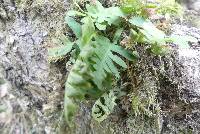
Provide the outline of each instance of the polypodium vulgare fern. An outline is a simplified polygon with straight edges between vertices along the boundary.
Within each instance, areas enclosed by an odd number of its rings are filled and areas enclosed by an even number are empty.
[[[88,11],[85,13],[80,13],[76,11],[72,11],[68,12],[68,16],[66,17],[66,21],[68,25],[73,31],[77,38],[75,42],[79,47],[81,51],[76,62],[73,66],[68,76],[67,81],[65,85],[65,116],[68,122],[71,121],[77,107],[75,100],[80,99],[78,100],[83,100],[87,98],[98,98],[104,93],[112,88],[113,76],[120,77],[118,67],[114,64],[117,64],[122,67],[126,69],[126,64],[119,55],[121,55],[126,58],[130,60],[137,59],[133,52],[127,50],[117,44],[122,31],[123,30],[116,30],[116,34],[113,37],[112,43],[109,38],[104,36],[99,30],[103,30],[104,24],[105,28],[118,20],[120,20],[123,15],[119,7],[108,8],[104,8],[97,0],[97,5],[87,5],[86,7]],[[80,26],[76,27],[73,25],[78,23],[74,19],[69,16],[75,15],[73,14],[84,16],[81,21],[83,24],[81,28]],[[112,10],[113,11],[118,11],[119,15],[116,13],[111,15],[107,12]],[[95,25],[97,28],[96,30]]]
[[[133,44],[136,42],[142,43],[150,45],[150,49],[160,48],[153,52],[156,54],[160,54],[164,46],[169,42],[177,42],[177,38],[166,36],[163,32],[159,30],[146,18],[138,16],[136,17],[131,15],[135,15],[135,10],[130,10],[130,6],[104,8],[99,1],[95,1],[95,3],[89,4],[86,5],[86,11],[81,11],[81,12],[72,10],[67,13],[65,20],[67,24],[71,29],[76,36],[76,40],[72,42],[68,39],[65,45],[59,49],[55,49],[52,51],[50,51],[51,56],[61,56],[67,53],[73,48],[77,51],[77,56],[75,59],[76,61],[71,70],[68,76],[65,86],[65,99],[64,103],[65,117],[68,123],[72,121],[78,107],[77,102],[78,101],[92,98],[97,99],[103,95],[105,99],[107,99],[112,96],[111,92],[107,94],[108,98],[104,93],[112,89],[112,85],[115,78],[120,78],[120,68],[127,68],[126,62],[122,59],[125,58],[131,61],[138,58],[137,52],[132,50],[128,50],[119,45],[124,36],[120,36],[123,31],[131,38]],[[93,116],[101,120],[105,119],[105,115],[107,116],[113,109],[115,104],[114,101],[116,99],[104,100],[113,106],[108,109],[103,109],[107,107],[101,105],[97,102],[101,108],[96,106],[97,109],[93,108]],[[78,15],[78,19],[82,19],[78,23],[73,17]],[[101,109],[103,110],[103,114],[99,114]],[[183,40],[187,44],[188,40]],[[112,34],[114,30],[116,34]],[[144,10],[144,4],[142,10]],[[143,14],[145,13],[141,11]],[[103,105],[107,105],[106,103]]]
[[[121,59],[119,55],[121,55],[127,59],[132,60],[136,58],[133,53],[125,49],[118,45],[113,43],[107,38],[101,35],[99,35],[92,30],[93,24],[88,25],[83,25],[82,30],[83,32],[86,28],[88,29],[81,37],[81,51],[76,62],[73,66],[69,74],[65,87],[66,88],[65,95],[65,114],[68,121],[71,121],[71,115],[75,113],[76,106],[74,102],[75,98],[81,100],[88,98],[99,98],[102,94],[111,89],[112,81],[112,76],[120,77],[118,69],[115,64],[115,63],[122,67],[126,68],[126,63]],[[86,20],[91,18],[85,18],[85,22]],[[118,54],[114,54],[114,52],[117,53]]]

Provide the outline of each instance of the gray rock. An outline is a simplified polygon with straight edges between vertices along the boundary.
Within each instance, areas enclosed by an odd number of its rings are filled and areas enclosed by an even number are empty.
[[[179,1],[181,2],[185,4],[186,4],[187,8],[191,10],[193,10],[200,11],[200,0],[181,0],[183,1]]]
[[[64,92],[63,85],[66,71],[65,64],[59,63],[50,66],[47,60],[47,46],[54,46],[53,42],[54,37],[58,37],[65,32],[64,13],[68,8],[69,4],[67,0],[48,0],[40,4],[36,4],[37,0],[32,2],[25,0],[25,5],[20,5],[14,1],[4,0],[0,0],[0,11],[4,11],[0,14],[0,73],[0,80],[7,82],[7,89],[8,93],[3,92],[2,98],[0,101],[0,106],[5,106],[8,108],[1,112],[0,119],[6,115],[9,117],[8,122],[0,122],[0,133],[4,134],[11,133],[27,133],[31,132],[36,133],[63,133],[92,134],[105,134],[109,133],[128,134],[138,131],[137,124],[143,123],[140,117],[136,118],[126,113],[127,116],[124,116],[124,111],[131,112],[125,104],[123,110],[119,105],[113,114],[107,120],[100,124],[97,123],[91,119],[91,103],[81,104],[79,114],[77,114],[76,122],[77,126],[72,132],[64,124],[62,119],[63,101],[63,96]],[[192,44],[190,50],[173,48],[172,53],[162,57],[157,57],[150,55],[142,50],[142,48],[138,48],[141,56],[141,58],[138,64],[136,75],[139,80],[143,80],[142,84],[138,86],[138,90],[158,92],[156,94],[162,111],[160,115],[155,118],[159,127],[152,123],[154,119],[146,123],[144,129],[145,133],[153,133],[157,132],[166,133],[178,133],[182,132],[189,133],[189,131],[196,133],[200,133],[200,81],[200,43]],[[200,30],[196,28],[178,25],[173,25],[173,34],[190,35],[196,38],[200,41]],[[143,97],[147,94],[141,94]]]

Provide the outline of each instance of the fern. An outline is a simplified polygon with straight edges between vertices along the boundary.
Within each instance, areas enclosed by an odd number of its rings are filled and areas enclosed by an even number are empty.
[[[137,27],[142,34],[144,34],[145,37],[147,42],[152,44],[153,43],[159,42],[159,44],[162,44],[162,42],[165,37],[165,36],[164,32],[161,31],[154,26],[153,23],[149,22],[151,21],[142,17],[132,17],[129,21],[131,24],[137,26]]]
[[[65,86],[66,91],[65,92],[65,116],[68,122],[72,121],[72,116],[77,108],[75,101],[77,99],[82,100],[87,99],[84,97],[88,96],[93,98],[97,98],[99,97],[110,88],[112,83],[111,74],[115,75],[119,78],[119,73],[116,66],[113,63],[114,60],[117,64],[123,66],[121,67],[126,67],[126,63],[118,56],[113,54],[112,51],[117,52],[122,55],[128,59],[133,60],[135,57],[128,51],[119,46],[112,44],[106,37],[98,36],[97,36],[94,42],[90,40],[90,44],[87,45],[83,47],[79,56],[79,57],[71,70],[66,83]],[[104,50],[108,52],[103,53],[99,53],[104,51]]]
[[[115,106],[117,105],[116,100],[125,95],[127,94],[119,88],[117,87],[113,87],[110,91],[105,93],[97,100],[93,106],[92,111],[92,115],[95,120],[99,122],[100,122],[106,119],[113,111]]]
[[[94,81],[97,86],[101,89],[102,87],[102,81],[106,78],[106,74],[109,73],[114,74],[118,79],[120,76],[119,71],[113,62],[124,68],[127,68],[126,64],[118,55],[113,53],[114,52],[119,54],[131,61],[132,61],[137,58],[130,52],[122,48],[121,46],[111,43],[109,39],[105,37],[101,36],[97,36],[97,38],[95,38],[96,42],[95,56],[91,59],[95,62],[94,66],[95,70],[93,74],[94,74]]]
[[[100,2],[99,1],[95,1],[95,5],[89,5],[87,4],[86,6],[87,12],[86,12],[88,16],[89,16],[93,19],[93,23],[94,22],[96,27],[100,30],[106,30],[107,25],[115,24],[119,21],[120,17],[124,17],[124,15],[122,11],[121,11],[119,7],[116,7],[104,8]]]
[[[185,47],[188,45],[188,41],[194,41],[193,39],[189,38],[180,41],[176,36],[166,36],[163,32],[159,30],[148,20],[143,12],[145,8],[149,6],[144,4],[140,5],[133,3],[126,4],[122,7],[114,7],[104,8],[99,1],[95,1],[96,4],[90,4],[86,5],[86,11],[81,11],[81,12],[72,10],[67,13],[65,20],[66,23],[73,32],[76,37],[73,43],[67,36],[62,43],[63,45],[57,47],[49,50],[50,57],[59,57],[64,56],[72,50],[75,51],[75,62],[68,76],[65,86],[65,98],[64,103],[65,117],[67,122],[70,123],[77,111],[78,107],[77,102],[87,99],[96,99],[100,98],[95,104],[93,110],[93,117],[98,121],[104,120],[112,111],[116,105],[115,100],[116,98],[112,91],[107,94],[108,91],[112,89],[113,81],[120,78],[120,70],[128,68],[124,59],[125,58],[128,60],[133,61],[138,58],[137,52],[133,50],[131,51],[126,49],[119,45],[119,42],[123,39],[122,32],[130,33],[129,37],[132,38],[130,44],[134,46],[135,42],[139,43],[148,44],[155,54],[160,54],[164,46],[168,43],[183,43]],[[141,7],[140,12],[133,10],[129,10],[135,6],[137,5],[137,8]],[[78,16],[81,19],[79,23],[72,17]],[[132,15],[139,15],[143,17],[136,17]],[[134,2],[142,4],[138,0]],[[113,29],[110,33],[109,29]],[[113,31],[117,32],[113,35]],[[102,103],[102,97],[104,101]]]
[[[88,63],[88,58],[92,51],[90,46],[85,46],[82,50],[78,58],[72,68],[68,76],[68,78],[65,84],[65,99],[64,103],[65,113],[65,117],[68,123],[72,122],[72,118],[76,112],[77,108],[77,106],[75,102],[75,99],[83,100],[85,98],[86,94],[98,95],[100,91],[90,82],[92,79],[91,73],[90,64],[86,64]]]
[[[151,49],[153,53],[157,55],[161,55],[161,54],[165,53],[167,43],[173,43],[180,46],[182,48],[187,48],[189,47],[188,42],[196,42],[198,41],[194,38],[189,36],[182,36],[174,35],[168,36],[163,32],[155,27],[151,21],[142,17],[132,17],[129,21],[132,25],[136,26],[138,31],[139,31],[138,33],[134,31],[133,30],[133,34],[136,34],[137,36],[135,36],[136,42],[145,43],[151,44]],[[140,36],[139,38],[138,36],[139,34]]]
[[[60,41],[59,46],[49,49],[48,53],[49,55],[50,61],[52,61],[58,58],[59,57],[63,57],[71,51],[74,44],[73,42],[70,42],[68,38],[64,36],[60,39]]]
[[[115,101],[116,101],[117,98],[115,94],[114,95],[114,91],[110,91],[109,93],[106,93],[99,98],[95,103],[92,109],[92,114],[93,118],[99,122],[100,122],[106,119],[109,114],[111,114],[114,109],[115,106],[117,105]]]

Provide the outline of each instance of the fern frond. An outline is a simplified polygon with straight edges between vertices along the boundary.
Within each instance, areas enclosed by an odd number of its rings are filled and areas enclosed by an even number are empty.
[[[117,68],[115,64],[116,64],[124,68],[127,68],[126,64],[118,55],[118,54],[122,56],[131,61],[137,58],[136,57],[133,53],[132,53],[118,45],[111,43],[109,39],[100,35],[95,38],[96,42],[95,54],[93,58],[92,59],[95,63],[93,66],[95,70],[93,74],[94,74],[94,81],[97,86],[101,89],[102,87],[102,82],[105,78],[107,76],[107,72],[108,73],[114,74],[118,79],[120,77],[118,68]]]
[[[53,59],[57,59],[61,58],[71,51],[74,44],[74,42],[69,41],[69,40],[66,36],[62,36],[62,38],[60,38],[59,42],[59,46],[51,48],[48,49],[48,55],[50,60]]]
[[[68,76],[68,78],[65,84],[65,117],[68,123],[72,122],[72,118],[76,112],[77,108],[77,106],[75,102],[75,99],[81,100],[85,99],[86,94],[87,95],[92,96],[97,96],[97,98],[100,94],[100,92],[92,82],[92,72],[89,62],[89,58],[91,55],[93,51],[93,48],[89,45],[88,45],[84,47],[79,55],[79,56],[72,68]]]
[[[92,5],[87,4],[86,7],[88,16],[90,16],[98,29],[101,30],[106,30],[106,26],[109,25],[113,24],[117,24],[118,20],[119,22],[120,17],[125,17],[124,13],[123,13],[119,7],[114,7],[104,8],[101,3],[97,0],[96,2],[95,0],[95,4],[90,4]]]
[[[109,93],[106,93],[101,96],[95,103],[92,109],[92,115],[95,120],[99,122],[103,121],[104,120],[108,117],[109,114],[113,112],[114,108],[116,105],[115,101],[117,98],[114,93],[114,91],[110,91]]]
[[[80,38],[82,34],[81,26],[80,23],[79,23],[76,21],[74,21],[76,20],[71,17],[67,16],[65,17],[65,21],[70,28],[71,28],[73,32],[76,36],[78,38]]]

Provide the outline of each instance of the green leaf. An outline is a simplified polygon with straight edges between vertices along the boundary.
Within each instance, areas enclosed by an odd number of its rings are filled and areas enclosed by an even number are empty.
[[[117,53],[126,58],[132,61],[133,60],[137,58],[130,52],[131,51],[126,50],[120,46],[114,44],[110,42],[111,41],[107,38],[102,36],[98,36],[95,38],[96,42],[95,54],[92,58],[92,60],[96,63],[93,65],[95,70],[93,74],[94,76],[93,82],[94,80],[94,82],[98,87],[100,90],[102,87],[102,83],[105,78],[107,75],[107,73],[111,73],[112,74],[118,78],[120,77],[118,68],[115,66],[114,62],[120,66],[125,68],[127,67],[125,63],[116,53]],[[116,52],[115,54],[112,52]]]
[[[5,112],[7,109],[8,108],[4,105],[0,105],[0,113]]]
[[[114,44],[117,44],[120,38],[123,31],[123,28],[119,28],[119,30],[118,28],[114,36],[113,41]]]
[[[156,44],[152,44],[151,46],[151,50],[153,54],[158,55],[165,55],[167,52],[167,48],[164,47],[164,46]]]
[[[65,19],[65,21],[72,30],[78,39],[79,38],[80,38],[82,34],[81,25],[72,18],[68,16],[66,16]]]
[[[114,63],[113,63],[113,59],[111,59],[111,57],[106,57],[105,61],[109,69],[111,70],[109,72],[111,71],[118,78],[120,77],[120,75],[118,70],[117,67],[114,65]],[[110,56],[111,54],[108,54],[108,56]],[[114,58],[112,57],[112,58]]]
[[[128,5],[121,7],[121,10],[126,14],[131,14],[134,10],[132,6],[131,5]]]
[[[90,94],[91,96],[91,92],[95,94],[95,95],[99,95],[98,91],[94,92],[89,90],[94,90],[94,86],[90,82],[92,78],[90,74],[91,74],[91,70],[89,65],[87,64],[88,62],[88,57],[90,57],[92,50],[89,48],[92,47],[88,45],[84,47],[79,55],[79,56],[72,68],[68,76],[67,80],[65,84],[65,105],[64,103],[65,109],[65,117],[67,122],[71,122],[76,112],[77,105],[75,102],[76,99],[81,100],[83,100],[84,99],[86,94]]]
[[[97,25],[97,27],[99,30],[106,29],[104,25],[102,29],[102,27],[98,27],[100,26],[98,25],[103,23],[111,25],[111,24],[115,24],[119,21],[120,17],[124,17],[124,15],[120,8],[118,7],[116,7],[104,8],[100,2],[98,1],[94,2],[97,4],[93,5],[86,5],[87,13],[93,20]]]
[[[0,85],[2,85],[6,83],[6,81],[4,79],[0,78]]]
[[[145,19],[141,17],[134,17],[128,21],[132,23],[130,24],[133,24],[144,29],[146,31],[153,36],[159,36],[159,38],[164,38],[165,36],[165,34],[163,32],[156,28],[156,26],[149,20]]]
[[[71,51],[74,44],[74,43],[69,41],[65,36],[64,39],[61,40],[61,44],[62,43],[65,45],[61,45],[53,48],[48,49],[48,54],[50,58],[55,58],[59,57],[64,56]]]
[[[107,13],[108,17],[112,18],[112,16],[125,17],[124,14],[119,7],[109,7],[111,8],[107,8],[106,11],[106,12],[110,14],[108,14]]]
[[[199,41],[195,38],[190,36],[183,36],[175,35],[171,35],[168,39],[167,37],[168,42],[173,42],[173,43],[178,45],[182,48],[189,48],[189,46],[188,42],[197,42]]]
[[[132,17],[129,21],[130,23],[138,27],[139,27],[143,28],[145,24],[148,24],[150,22],[147,22],[144,18],[140,17]]]
[[[98,0],[96,0],[95,3],[95,5],[98,11],[103,11],[105,9],[102,5]]]
[[[111,114],[113,112],[114,108],[116,105],[115,101],[117,97],[115,95],[113,91],[108,92],[110,93],[106,93],[101,96],[95,103],[92,109],[92,115],[95,120],[99,122],[101,122],[107,118],[109,114]]]
[[[146,12],[144,11],[147,9],[146,4],[147,3],[141,0],[126,0],[122,6],[121,8],[124,13],[128,15],[137,16],[141,16],[146,17],[148,16]]]
[[[119,65],[124,68],[127,68],[127,66],[125,62],[118,56],[114,55],[111,53],[109,53],[109,57],[112,57],[112,60]]]
[[[131,61],[136,60],[138,57],[138,55],[135,51],[133,55],[133,53],[129,51],[124,49],[123,47],[116,45],[112,45],[111,48],[112,46],[111,50],[121,55],[127,59]]]
[[[95,23],[96,27],[100,30],[106,30],[106,25],[105,24]]]
[[[66,96],[64,102],[64,113],[65,119],[69,125],[70,123],[71,125],[72,119],[73,121],[74,114],[75,112],[76,114],[77,110],[78,107],[72,99]]]
[[[103,17],[101,15],[105,13],[105,9],[99,1],[95,1],[95,5],[91,5],[87,4],[86,6],[87,12],[88,15],[94,18]],[[98,22],[101,23],[103,22]]]
[[[85,16],[87,15],[83,13],[78,11],[72,10],[71,10],[67,12],[67,16]]]
[[[140,106],[142,106],[141,101],[140,103],[139,97],[135,95],[135,96],[132,97],[132,108],[135,115],[136,117],[139,113],[140,115]]]
[[[139,30],[146,36],[146,37],[149,41],[154,42],[158,42],[163,41],[166,35],[165,34],[165,33],[156,28],[153,24],[153,23],[148,20],[141,17],[134,17],[130,19],[129,22],[134,25],[142,29]]]
[[[48,53],[50,57],[56,57],[63,56],[70,52],[72,48],[73,44],[74,43],[70,43],[70,44],[67,45],[69,46],[61,46],[54,48],[49,49],[49,52]]]
[[[125,17],[123,13],[119,7],[109,7],[111,8],[107,8],[105,11],[105,15],[104,13],[106,19],[105,20],[109,25],[113,24],[117,24],[119,20],[121,17]]]
[[[87,44],[91,41],[92,37],[94,37],[95,33],[95,29],[94,24],[91,18],[89,17],[85,17],[83,22],[84,24],[82,26],[82,40],[81,41],[83,46]]]

